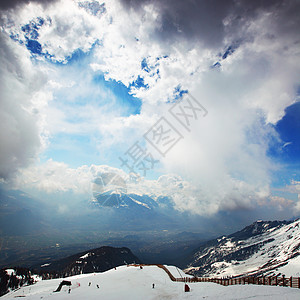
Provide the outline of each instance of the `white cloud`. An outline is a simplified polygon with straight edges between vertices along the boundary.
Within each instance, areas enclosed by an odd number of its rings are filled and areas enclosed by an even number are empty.
[[[292,179],[289,184],[284,186],[284,187],[274,189],[275,192],[280,192],[290,196],[289,194],[296,196],[297,200],[291,200],[287,198],[287,196],[282,197],[278,196],[272,196],[270,197],[271,201],[272,204],[284,207],[290,206],[294,208],[294,213],[298,214],[300,211],[300,182],[296,180]]]
[[[291,180],[291,184],[286,186],[285,189],[287,191],[293,194],[296,194],[298,198],[298,200],[295,205],[295,210],[296,208],[297,213],[300,213],[300,181],[295,180]]]
[[[68,167],[65,163],[60,162],[56,162],[50,159],[46,163],[28,168],[27,169],[23,169],[21,173],[19,173],[14,182],[16,188],[30,189],[34,189],[48,193],[67,192],[71,191],[77,194],[90,194],[92,177],[89,171],[89,166],[83,166],[76,169]]]
[[[133,174],[127,174],[123,170],[104,165],[98,165],[84,166],[77,168],[71,168],[66,164],[50,160],[45,163],[37,166],[24,169],[19,173],[14,182],[14,188],[22,189],[30,192],[39,197],[45,193],[49,195],[65,194],[65,197],[61,196],[57,199],[53,198],[53,202],[60,202],[64,199],[65,204],[70,201],[65,198],[72,194],[74,203],[80,196],[86,199],[92,199],[95,178],[101,178],[107,174],[112,173],[123,178],[126,185],[126,190],[128,194],[147,195],[157,200],[160,196],[169,198],[174,203],[174,208],[180,211],[187,211],[204,216],[214,214],[221,210],[251,209],[258,205],[262,205],[261,199],[265,200],[265,195],[259,195],[253,191],[253,187],[235,179],[226,192],[222,186],[222,191],[218,190],[213,194],[208,195],[207,190],[182,179],[179,175],[172,174],[161,175],[158,179],[150,180],[144,178]]]
[[[278,207],[278,209],[282,211],[283,210],[287,207],[291,207],[295,206],[295,202],[291,200],[284,197],[276,196],[271,196],[270,199],[270,205],[277,207]],[[298,205],[300,204],[296,204],[296,208]]]
[[[277,166],[266,156],[270,138],[278,138],[272,127],[284,114],[284,109],[295,101],[299,74],[299,46],[295,41],[296,35],[285,24],[282,29],[279,22],[287,12],[285,7],[277,11],[260,9],[251,15],[244,14],[240,19],[241,26],[236,26],[236,10],[217,10],[218,20],[211,20],[216,39],[202,30],[199,36],[189,20],[182,20],[179,15],[177,32],[187,33],[186,28],[192,28],[189,36],[176,35],[170,28],[170,35],[176,40],[169,43],[162,41],[166,8],[145,2],[140,10],[126,9],[117,1],[106,1],[106,11],[95,17],[72,1],[61,1],[45,8],[33,3],[6,14],[6,33],[22,34],[21,26],[42,15],[46,23],[40,28],[38,40],[45,51],[52,55],[52,60],[64,62],[77,48],[87,53],[98,40],[88,62],[93,72],[104,72],[104,78],[119,81],[128,86],[140,76],[148,88],[131,88],[131,92],[142,100],[141,114],[124,117],[121,110],[115,111],[116,107],[99,106],[90,102],[79,109],[71,101],[79,94],[83,96],[92,85],[83,86],[92,79],[83,76],[65,73],[68,78],[62,79],[62,73],[51,75],[50,71],[59,72],[55,67],[46,67],[50,86],[42,90],[43,82],[33,85],[27,80],[18,81],[18,69],[11,78],[23,89],[29,88],[28,95],[35,93],[37,100],[34,105],[40,109],[39,121],[25,122],[32,127],[25,132],[30,145],[29,152],[22,154],[26,163],[15,164],[14,169],[27,165],[40,149],[41,132],[48,135],[60,132],[90,134],[98,131],[102,138],[97,149],[112,148],[118,143],[130,143],[141,137],[160,115],[168,116],[169,105],[165,103],[174,97],[174,89],[179,86],[190,91],[209,112],[208,116],[195,124],[190,134],[184,133],[184,138],[162,161],[164,173],[175,173],[190,182],[184,192],[178,193],[173,197],[178,209],[212,213],[224,209],[249,208],[270,195],[271,171]],[[85,167],[79,172],[64,165],[49,161],[46,165],[28,170],[27,178],[36,178],[38,171],[45,175],[39,188],[47,190],[75,190],[72,181],[77,182],[80,190],[82,186],[76,179],[64,182],[63,178],[89,172]],[[49,103],[54,89],[62,89],[72,85],[69,97],[64,103]],[[26,63],[21,69],[36,70],[23,47],[9,43]],[[224,60],[220,57],[231,43],[240,44],[235,52]],[[150,186],[162,191],[163,187],[156,182],[148,185],[146,180],[142,183],[151,190]],[[144,58],[150,69],[146,71],[140,68]],[[111,95],[100,93],[99,100],[108,99]],[[210,68],[217,60],[222,64],[220,68]],[[52,168],[56,170],[52,175],[42,170]],[[33,104],[28,101],[21,107],[29,108]],[[77,116],[77,122],[71,122],[67,119]],[[7,115],[16,115],[15,111],[10,110]],[[83,186],[90,175],[85,175]],[[170,16],[176,18],[173,9]],[[43,64],[47,65],[46,61],[40,58]],[[11,57],[4,62],[12,62]],[[177,2],[175,7],[182,7]]]
[[[0,137],[1,142],[0,161],[0,178],[7,179],[17,170],[34,162],[41,150],[44,143],[41,137],[43,130],[41,126],[42,120],[39,110],[39,106],[38,102],[46,102],[49,100],[47,94],[42,98],[38,96],[39,91],[45,84],[46,78],[44,73],[39,69],[34,67],[27,52],[20,46],[14,43],[6,34],[1,32],[0,62],[1,72],[1,100],[0,104],[1,108],[0,113],[1,124]]]
[[[292,193],[296,193],[300,194],[300,181],[294,180],[292,180],[290,185],[288,186],[287,187],[288,190]]]

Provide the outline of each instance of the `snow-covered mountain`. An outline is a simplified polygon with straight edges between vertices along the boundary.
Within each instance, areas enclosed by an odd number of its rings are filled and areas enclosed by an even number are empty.
[[[175,209],[175,204],[171,196],[160,189],[155,193],[142,184],[136,184],[139,178],[131,177],[125,181],[120,174],[111,172],[102,173],[94,180],[92,197],[90,201],[90,206],[100,213],[106,213],[111,215],[118,221],[112,226],[121,226],[122,229],[136,229],[138,223],[139,228],[150,230],[155,230],[180,228],[179,218],[184,218],[181,212]]]
[[[158,188],[155,194],[144,181],[145,186],[140,182],[140,178],[132,175],[124,179],[124,175],[114,172],[103,172],[96,177],[93,183],[93,196],[91,202],[92,205],[98,207],[107,207],[123,209],[140,210],[157,210],[161,208],[168,208],[172,209],[174,205],[171,196],[165,196],[164,192]],[[174,183],[174,177],[172,183],[176,185],[176,184],[179,179]]]
[[[40,266],[35,266],[44,274],[48,272],[57,277],[74,275],[90,273],[95,272],[103,272],[115,267],[128,263],[140,263],[140,261],[131,251],[131,250],[125,247],[119,248],[105,246],[102,247],[83,252],[49,263],[45,263]]]
[[[300,298],[300,289],[274,286],[241,285],[223,286],[218,284],[205,282],[189,284],[191,289],[189,293],[184,292],[184,283],[171,281],[167,273],[162,269],[156,266],[144,266],[142,269],[137,266],[121,266],[102,273],[97,273],[85,274],[64,278],[65,281],[69,281],[72,285],[68,286],[64,285],[60,292],[54,292],[62,281],[62,279],[42,280],[33,285],[21,288],[5,295],[0,299],[9,299],[24,298],[29,300],[50,299],[67,299],[78,300],[87,299],[91,300],[96,299],[102,299],[117,300],[121,299],[128,300],[180,299],[220,299],[224,300],[235,299],[262,299],[271,298],[275,300],[288,299],[295,300]],[[175,267],[171,266],[166,266],[170,273],[175,277],[185,276],[182,271]]]
[[[287,276],[300,276],[300,219],[292,222],[288,221],[272,221],[270,222],[258,221],[240,231],[233,234],[215,239],[205,243],[195,252],[185,271],[198,276],[219,277],[228,276],[270,274],[277,274],[281,273]]]
[[[111,207],[118,208],[141,209],[147,209],[149,210],[158,208],[159,206],[158,202],[157,202],[150,197],[146,195],[140,196],[141,195],[121,193],[123,192],[108,191],[110,192],[101,193],[95,196],[92,202],[93,205],[98,206]]]

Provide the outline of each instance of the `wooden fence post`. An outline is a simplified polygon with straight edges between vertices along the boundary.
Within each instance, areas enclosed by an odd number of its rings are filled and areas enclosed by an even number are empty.
[[[282,276],[283,288],[285,285],[285,276],[283,274]]]
[[[290,287],[292,287],[292,275],[290,278]]]
[[[278,277],[276,275],[275,280],[275,284],[277,287],[278,283]]]

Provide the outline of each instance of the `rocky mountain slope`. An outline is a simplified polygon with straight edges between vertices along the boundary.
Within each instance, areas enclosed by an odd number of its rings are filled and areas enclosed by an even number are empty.
[[[217,277],[247,275],[257,275],[264,274],[266,275],[282,273],[288,276],[300,276],[300,219],[292,222],[286,221],[272,221],[270,222],[258,221],[240,231],[228,236],[224,236],[205,243],[194,253],[185,271],[190,274],[201,276]]]
[[[97,272],[103,272],[118,266],[131,263],[140,263],[140,261],[131,251],[131,250],[125,247],[120,248],[116,248],[107,246],[102,247],[83,252],[55,261],[51,263],[46,263],[38,267],[42,274],[51,273],[55,275],[54,277],[68,276]]]

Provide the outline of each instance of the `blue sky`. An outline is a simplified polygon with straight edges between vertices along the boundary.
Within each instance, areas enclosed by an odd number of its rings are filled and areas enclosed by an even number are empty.
[[[74,188],[68,178],[71,174],[80,187],[75,193],[86,193],[88,189],[86,179],[95,176],[94,170],[104,165],[128,172],[119,160],[137,141],[144,151],[144,158],[148,153],[160,162],[146,174],[139,174],[144,185],[135,187],[144,193],[153,192],[159,176],[174,174],[192,186],[184,201],[168,189],[178,209],[191,211],[201,214],[244,208],[259,210],[269,203],[281,212],[286,209],[286,216],[300,211],[299,197],[300,137],[299,76],[300,72],[298,48],[295,43],[299,37],[296,17],[292,13],[299,8],[294,2],[287,6],[277,3],[265,5],[245,3],[239,6],[232,0],[225,7],[223,2],[215,0],[215,5],[204,7],[199,3],[166,2],[165,7],[158,2],[145,2],[107,1],[103,4],[93,1],[84,2],[68,0],[50,2],[42,6],[37,2],[2,8],[4,13],[1,36],[2,98],[2,145],[0,177],[13,188],[56,194],[58,189],[72,193]],[[143,137],[162,116],[179,132],[182,138],[166,155],[162,155]],[[191,124],[189,131],[170,113],[172,105],[191,94],[209,113]],[[58,178],[66,178],[66,184],[57,184]],[[157,189],[155,193],[159,196],[163,190]],[[291,17],[295,22],[285,23]]]
[[[268,150],[270,157],[283,166],[279,171],[274,172],[273,177],[273,183],[272,185],[275,189],[289,184],[291,177],[299,178],[300,160],[300,146],[299,142],[300,138],[300,123],[299,119],[300,113],[300,107],[299,102],[286,108],[284,117],[275,124],[275,129],[279,136],[281,140],[280,142],[274,142]],[[287,195],[293,199],[297,198],[296,193]],[[282,195],[282,192],[275,192]]]
[[[300,138],[299,140],[300,132],[300,118],[299,120],[300,112],[300,102],[293,104],[285,109],[285,114],[283,118],[276,123],[275,128],[279,135],[282,140],[287,143],[284,145],[282,153],[278,154],[278,157],[282,159],[283,162],[299,168],[300,152]]]
[[[104,108],[108,112],[120,110],[118,114],[121,118],[139,114],[141,109],[142,101],[130,93],[130,88],[125,86],[122,82],[118,82],[114,80],[105,80],[104,76],[102,72],[98,72],[94,74],[90,71],[88,66],[91,61],[92,49],[87,54],[80,51],[76,51],[66,64],[51,62],[59,71],[63,77],[71,73],[74,86],[64,89],[60,89],[53,93],[53,97],[52,105],[68,112],[68,107],[75,111],[83,109],[88,105],[98,108]],[[115,148],[114,153],[105,160],[101,156],[101,151],[95,146],[101,142],[101,134],[94,132],[59,132],[49,138],[49,146],[42,155],[43,162],[51,158],[58,161],[67,163],[71,168],[76,168],[82,165],[101,164],[106,164],[118,166],[118,154],[122,149]],[[85,117],[81,117],[75,113],[75,115],[66,115],[66,122],[72,124],[79,124],[86,121]],[[84,93],[80,92],[82,85],[82,78],[84,78]],[[71,89],[76,90],[76,94],[70,94]],[[76,74],[81,74],[79,81]],[[111,95],[105,97],[104,94]],[[98,119],[102,119],[101,114]]]

